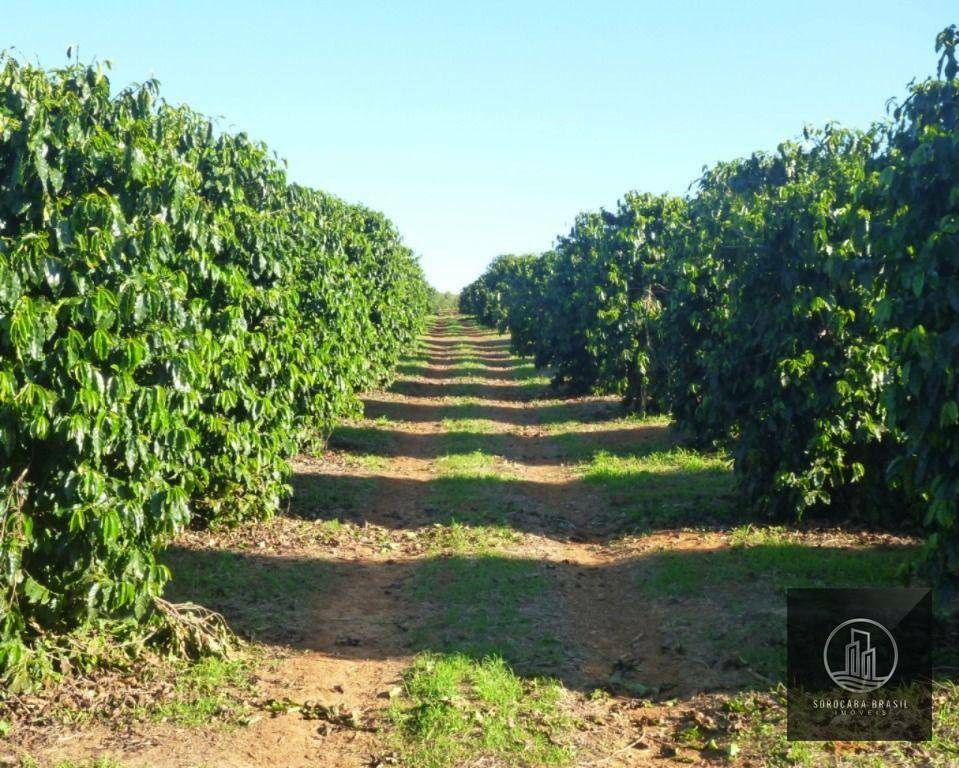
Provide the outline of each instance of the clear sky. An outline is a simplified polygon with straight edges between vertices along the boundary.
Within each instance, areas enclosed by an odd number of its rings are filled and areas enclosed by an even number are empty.
[[[883,115],[887,98],[902,95],[909,80],[935,74],[935,33],[959,19],[957,0],[702,2],[625,0],[570,3],[484,0],[449,2],[283,2],[15,2],[0,0],[0,44],[51,67],[64,63],[67,45],[77,43],[82,60],[111,58],[115,85],[157,76],[165,98],[223,118],[222,124],[264,141],[289,161],[290,178],[385,211],[420,255],[431,282],[440,289],[457,289],[477,276],[497,253],[546,250],[580,210],[612,206],[627,189],[682,193],[705,165],[764,149],[828,119],[861,128]]]

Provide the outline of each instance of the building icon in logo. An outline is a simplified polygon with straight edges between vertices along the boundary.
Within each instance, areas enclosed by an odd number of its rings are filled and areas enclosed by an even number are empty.
[[[823,661],[830,678],[841,688],[849,692],[860,693],[877,690],[891,678],[898,663],[898,648],[892,635],[884,626],[870,619],[860,618],[844,622],[837,626],[828,637],[823,650]],[[830,665],[830,658],[835,662],[838,649],[832,646],[844,643],[842,658],[845,665],[840,669]],[[881,645],[884,651],[883,658],[888,669],[880,671],[877,644]]]
[[[845,646],[845,653],[846,665],[844,670],[836,675],[851,681],[857,681],[865,683],[870,683],[876,681],[875,674],[876,649],[870,646],[871,636],[870,632],[854,629],[850,629],[851,642]]]

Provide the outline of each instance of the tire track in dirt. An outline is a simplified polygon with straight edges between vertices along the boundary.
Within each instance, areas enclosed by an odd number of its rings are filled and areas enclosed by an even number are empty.
[[[590,424],[617,414],[609,399],[545,400],[545,388],[518,398],[508,386],[517,380],[501,373],[509,368],[487,368],[485,363],[511,360],[506,354],[488,352],[461,340],[445,339],[439,329],[432,336],[430,357],[421,374],[393,402],[400,403],[391,410],[387,400],[377,400],[375,405],[419,428],[437,428],[441,419],[452,414],[435,395],[464,381],[453,374],[464,359],[478,362],[486,376],[471,378],[479,395],[475,417],[493,419],[493,432],[506,437],[496,447],[513,458],[510,468],[515,477],[530,487],[522,501],[540,510],[542,530],[525,533],[518,544],[504,548],[509,555],[543,560],[550,586],[543,604],[543,624],[561,638],[566,657],[564,664],[545,673],[558,676],[582,698],[593,688],[604,688],[616,672],[642,665],[643,685],[667,688],[686,675],[683,662],[663,649],[669,644],[659,629],[659,614],[638,598],[634,551],[626,555],[601,541],[614,535],[613,529],[602,530],[604,499],[599,489],[582,484],[574,466],[549,443],[543,411],[551,407],[568,409],[563,416]],[[598,755],[613,751],[624,742],[621,718],[613,718],[614,727],[598,728],[584,749]],[[612,765],[644,764],[647,758],[625,753],[608,762]],[[469,339],[491,339],[487,334],[469,334]],[[500,397],[493,396],[495,386],[502,387]],[[634,430],[641,443],[642,425]]]

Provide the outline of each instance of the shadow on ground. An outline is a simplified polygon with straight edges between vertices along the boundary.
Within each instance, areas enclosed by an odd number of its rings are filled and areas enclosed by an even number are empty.
[[[401,380],[393,383],[388,390],[392,393],[405,396],[435,398],[446,397],[473,397],[504,401],[528,401],[545,398],[549,394],[546,387],[538,382],[516,383],[504,383],[444,382]]]
[[[433,380],[445,380],[463,378],[498,380],[521,380],[541,375],[546,375],[545,372],[534,369],[531,365],[521,362],[492,369],[485,365],[450,362],[444,367],[439,367],[409,362],[400,364],[397,368],[397,373]]]
[[[398,658],[422,651],[465,654],[478,659],[498,655],[520,674],[554,676],[576,690],[614,687],[621,693],[662,699],[708,691],[767,690],[783,679],[785,660],[785,588],[792,586],[860,586],[895,585],[897,568],[916,553],[910,549],[882,547],[859,548],[853,563],[848,548],[783,545],[649,553],[594,567],[497,555],[438,555],[420,560],[374,561],[308,559],[246,553],[172,548],[163,557],[176,575],[166,594],[173,600],[197,602],[221,613],[237,634],[260,642],[358,660]],[[953,652],[940,654],[938,679],[955,679],[955,648],[959,646],[959,628],[954,617],[938,625],[939,647]]]
[[[588,460],[600,453],[626,457],[639,457],[675,446],[675,441],[666,425],[651,424],[625,428],[537,435],[457,430],[418,433],[360,424],[338,426],[330,438],[329,447],[337,449],[372,454],[386,458],[409,457],[423,459],[434,459],[453,454],[477,451],[527,465],[559,465]]]
[[[556,483],[514,478],[494,470],[422,479],[384,475],[325,473],[298,473],[293,479],[294,499],[287,515],[310,520],[337,520],[361,524],[368,523],[392,529],[418,530],[436,525],[505,526],[513,530],[535,533],[559,540],[605,543],[629,534],[684,525],[719,528],[736,521],[745,522],[746,515],[733,504],[729,471],[718,469],[622,472],[610,481],[585,479]]]
[[[385,399],[381,397],[370,396],[363,399],[365,415],[371,419],[384,418],[388,420],[419,423],[441,422],[445,419],[481,419],[519,426],[558,424],[568,422],[590,423],[608,420],[623,415],[622,406],[613,399],[603,400],[591,399],[587,400],[549,401],[535,407],[524,407],[520,402],[513,406],[497,404],[501,401],[444,402],[437,400],[430,402],[417,402]]]

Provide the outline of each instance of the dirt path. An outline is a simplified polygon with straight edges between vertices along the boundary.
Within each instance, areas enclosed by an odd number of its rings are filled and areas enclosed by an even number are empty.
[[[715,598],[706,593],[710,579],[688,589],[681,577],[702,572],[696,559],[729,549],[729,534],[714,526],[650,525],[637,534],[635,505],[648,497],[648,510],[710,510],[729,482],[723,464],[668,453],[672,444],[664,422],[625,419],[612,398],[549,399],[547,383],[529,364],[510,355],[507,340],[453,316],[440,317],[390,389],[367,398],[365,419],[338,429],[326,453],[297,462],[291,509],[270,523],[251,524],[229,533],[190,533],[171,552],[173,597],[198,601],[221,611],[236,632],[251,639],[262,660],[251,684],[252,717],[240,725],[185,727],[162,717],[123,725],[97,720],[60,730],[36,729],[23,736],[19,750],[46,762],[104,756],[135,766],[354,766],[395,764],[404,758],[396,726],[386,715],[414,658],[423,653],[463,654],[476,660],[495,653],[520,675],[558,680],[564,688],[565,740],[572,765],[658,765],[678,757],[686,764],[719,760],[716,749],[675,735],[715,727],[714,716],[695,714],[719,705],[702,699],[712,691],[738,691],[772,683],[759,661],[744,660],[736,645],[737,617],[724,614],[728,605],[740,606],[753,574]],[[268,701],[319,702],[339,712],[357,713],[350,725],[304,717],[304,708],[265,706]],[[480,755],[476,765],[510,764]],[[750,617],[765,632],[768,615]],[[687,592],[675,592],[670,572]],[[697,638],[712,645],[697,653]]]

